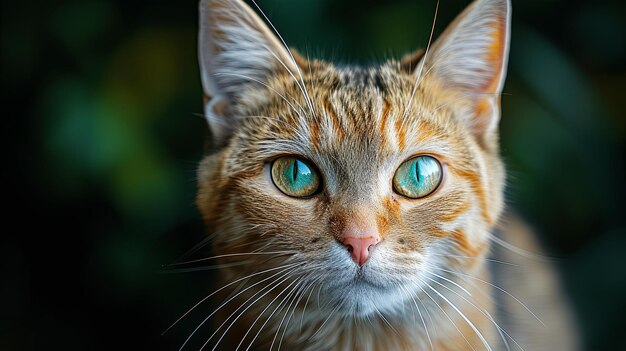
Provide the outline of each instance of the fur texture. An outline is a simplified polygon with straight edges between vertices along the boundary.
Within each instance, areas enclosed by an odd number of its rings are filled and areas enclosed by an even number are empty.
[[[208,121],[213,133],[213,150],[200,164],[197,204],[208,226],[215,232],[213,243],[221,267],[219,287],[224,287],[214,299],[221,303],[211,316],[216,334],[195,336],[223,349],[377,350],[498,350],[522,347],[520,334],[533,342],[543,340],[539,328],[524,328],[512,323],[505,329],[493,296],[501,292],[493,287],[488,257],[503,210],[504,167],[499,155],[497,125],[500,117],[499,98],[505,77],[510,31],[510,4],[504,0],[478,0],[471,4],[430,47],[398,62],[393,60],[373,68],[340,68],[324,61],[304,59],[286,48],[255,13],[240,0],[205,0],[200,3],[200,58]],[[306,199],[288,197],[274,186],[269,169],[274,158],[292,154],[312,162],[322,175],[322,191]],[[438,189],[423,199],[412,200],[395,193],[391,184],[397,167],[415,155],[431,155],[443,166],[444,178]],[[341,232],[350,226],[375,230],[382,239],[363,266],[354,263],[341,240]],[[562,327],[563,338],[571,339],[564,311],[553,322]],[[539,323],[526,309],[520,313],[528,324]],[[539,350],[548,345],[547,341],[526,349]],[[556,288],[541,294],[556,298]],[[560,345],[551,343],[551,351]]]

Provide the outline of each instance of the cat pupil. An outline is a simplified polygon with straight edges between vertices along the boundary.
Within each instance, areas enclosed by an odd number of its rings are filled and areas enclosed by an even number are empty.
[[[294,183],[297,181],[298,167],[298,163],[300,163],[300,161],[296,160],[295,159],[292,165],[292,170],[293,168],[292,175]]]
[[[418,184],[419,183],[421,182],[419,168],[419,161],[418,161],[414,163],[415,171],[415,176]]]

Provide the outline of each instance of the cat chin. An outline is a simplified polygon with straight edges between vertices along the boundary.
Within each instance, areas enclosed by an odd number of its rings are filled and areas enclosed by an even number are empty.
[[[339,302],[337,311],[339,315],[346,317],[368,319],[366,318],[380,314],[391,315],[397,311],[402,310],[405,304],[406,294],[403,295],[400,290],[391,288],[385,289],[373,286],[367,283],[357,283],[345,291]]]
[[[329,313],[333,310],[339,315],[350,318],[367,318],[381,314],[390,315],[401,314],[414,303],[412,299],[424,288],[420,282],[424,281],[423,276],[427,274],[429,266],[424,262],[425,256],[420,254],[412,270],[407,270],[398,275],[398,269],[386,250],[382,248],[374,252],[367,263],[360,267],[354,264],[344,252],[342,247],[332,254],[336,255],[333,263],[334,269],[327,272],[331,276],[327,276],[324,295],[327,301],[323,304]]]

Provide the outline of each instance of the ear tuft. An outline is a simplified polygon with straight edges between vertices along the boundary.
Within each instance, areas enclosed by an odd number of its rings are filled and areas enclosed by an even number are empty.
[[[250,7],[240,0],[201,0],[199,11],[200,15],[199,44],[199,58],[202,82],[204,93],[208,98],[205,102],[205,114],[215,137],[224,138],[234,122],[221,114],[228,110],[226,105],[231,104],[247,84],[264,84],[276,70],[283,69],[293,74],[297,71],[296,64],[288,51]]]
[[[509,0],[476,0],[460,14],[433,45],[425,60],[425,69],[442,82],[446,88],[452,89],[474,101],[474,114],[469,122],[473,131],[478,134],[484,134],[496,131],[500,113],[499,99],[505,79],[509,48],[511,7]]]

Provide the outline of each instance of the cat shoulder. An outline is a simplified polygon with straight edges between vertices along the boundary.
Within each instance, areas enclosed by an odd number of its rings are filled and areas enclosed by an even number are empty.
[[[559,258],[550,256],[539,243],[536,232],[517,214],[509,213],[504,216],[495,232],[490,264],[493,284],[492,292],[497,308],[498,319],[503,329],[508,331],[515,340],[527,349],[538,351],[569,351],[581,349],[580,334],[574,313],[557,269]]]

